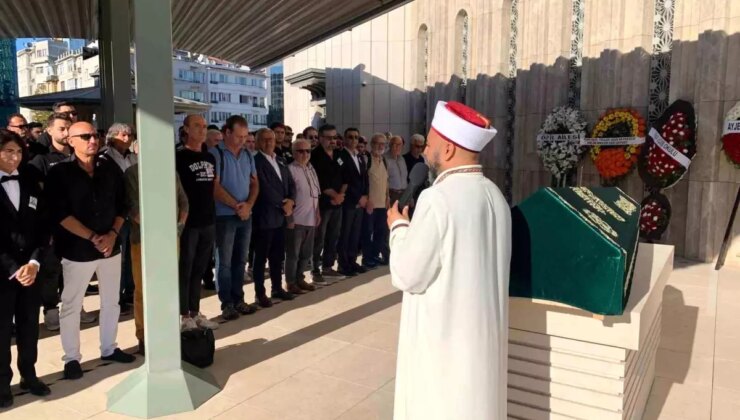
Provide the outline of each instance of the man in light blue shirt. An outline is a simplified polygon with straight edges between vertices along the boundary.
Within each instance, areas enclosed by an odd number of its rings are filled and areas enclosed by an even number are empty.
[[[222,318],[227,321],[237,319],[240,314],[245,315],[254,313],[256,309],[244,302],[243,281],[248,255],[252,226],[251,213],[259,191],[259,185],[257,179],[254,158],[244,147],[248,136],[248,123],[243,117],[236,115],[228,118],[223,128],[224,141],[209,150],[216,160],[216,173],[214,194],[216,199],[216,268],[218,296],[221,302]]]

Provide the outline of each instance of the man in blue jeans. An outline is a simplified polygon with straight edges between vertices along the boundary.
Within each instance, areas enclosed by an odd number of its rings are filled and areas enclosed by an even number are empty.
[[[209,150],[216,160],[215,194],[216,202],[216,261],[217,289],[222,311],[222,318],[227,321],[236,319],[241,315],[253,314],[257,310],[244,302],[243,282],[248,255],[252,226],[251,214],[259,191],[259,185],[257,179],[254,158],[244,147],[248,136],[248,123],[243,117],[236,115],[228,118],[223,128],[224,141]]]

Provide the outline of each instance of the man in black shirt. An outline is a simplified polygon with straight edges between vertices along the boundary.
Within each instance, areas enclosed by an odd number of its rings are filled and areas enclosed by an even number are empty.
[[[359,244],[362,225],[363,213],[368,200],[368,188],[367,167],[365,162],[360,155],[357,149],[360,133],[356,128],[346,128],[344,135],[345,142],[343,150],[336,152],[336,161],[341,165],[343,181],[342,191],[346,195],[341,207],[342,211],[342,224],[338,248],[339,262],[339,273],[345,276],[352,276],[368,271],[356,262],[359,248]]]
[[[30,161],[27,170],[33,174],[35,180],[43,187],[50,169],[56,164],[69,160],[71,152],[68,142],[69,129],[72,123],[68,114],[54,113],[48,118],[46,131],[52,142],[47,153],[38,155]],[[63,289],[61,261],[52,246],[45,250],[39,276],[44,314],[44,322],[47,329],[54,331],[59,330],[59,311],[57,307],[59,303],[59,295]],[[83,309],[80,314],[81,322],[86,324],[93,323],[98,319],[94,313],[88,313]]]
[[[91,124],[79,121],[70,127],[68,140],[75,153],[70,160],[57,164],[50,170],[45,184],[54,225],[53,239],[57,253],[62,259],[65,286],[62,295],[62,304],[60,320],[65,379],[80,379],[83,374],[80,364],[80,313],[86,288],[93,274],[97,274],[100,290],[101,307],[100,316],[101,360],[132,363],[136,357],[123,352],[117,347],[116,340],[120,308],[118,304],[121,264],[119,233],[126,213],[123,177],[119,169],[111,162],[95,158],[100,144],[99,135]]]
[[[189,212],[187,221],[180,238],[180,260],[179,265],[181,330],[193,329],[198,327],[216,329],[218,324],[211,323],[200,311],[201,280],[207,269],[212,256],[215,238],[215,201],[214,197],[215,159],[213,155],[203,151],[207,133],[206,121],[201,115],[191,114],[186,117],[184,123],[186,135],[183,148],[176,153],[176,169],[189,203]]]
[[[341,192],[343,183],[342,169],[335,157],[336,138],[337,134],[336,127],[327,124],[319,128],[318,132],[320,145],[313,150],[311,157],[311,162],[317,173],[322,193],[319,199],[319,206],[321,218],[321,224],[316,232],[314,250],[312,275],[314,283],[325,283],[325,278],[340,279],[345,277],[334,270],[333,266],[337,256],[337,242],[339,237],[342,220],[341,206],[345,199],[345,194]]]

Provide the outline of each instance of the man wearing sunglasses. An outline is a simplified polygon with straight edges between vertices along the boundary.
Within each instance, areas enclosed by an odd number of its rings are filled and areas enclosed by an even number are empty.
[[[304,137],[309,143],[312,150],[316,148],[319,144],[319,138],[317,129],[311,126],[304,128],[302,133]]]
[[[337,243],[339,238],[342,221],[342,213],[341,206],[345,199],[345,195],[342,191],[343,181],[342,169],[337,160],[337,146],[336,142],[337,132],[335,125],[326,124],[319,128],[318,132],[320,145],[312,151],[311,163],[317,172],[322,192],[319,201],[321,223],[315,235],[312,275],[314,283],[326,284],[326,279],[344,279],[345,277],[333,269],[337,256]]]
[[[320,221],[320,215],[318,209],[318,202],[321,191],[317,174],[310,162],[311,150],[310,143],[304,139],[298,139],[292,145],[295,161],[288,166],[296,186],[296,199],[295,208],[292,216],[288,217],[286,236],[286,251],[285,273],[288,286],[288,292],[295,294],[301,294],[315,290],[315,286],[306,282],[303,274],[308,267],[313,254],[315,230]]]
[[[68,141],[74,152],[70,160],[58,164],[51,168],[45,187],[50,203],[54,242],[57,253],[62,259],[64,282],[60,320],[65,379],[78,379],[82,377],[80,345],[80,313],[87,286],[93,274],[97,274],[101,299],[100,320],[101,360],[123,363],[132,363],[136,357],[123,352],[117,347],[116,340],[120,310],[119,297],[121,270],[121,254],[119,234],[126,215],[125,190],[122,172],[112,161],[96,158],[100,145],[100,136],[91,124],[79,121],[70,127]]]
[[[7,129],[19,135],[24,142],[23,157],[22,164],[27,163],[36,156],[45,154],[48,150],[48,146],[44,146],[40,144],[31,137],[30,124],[28,124],[26,118],[21,114],[11,114],[8,119]]]

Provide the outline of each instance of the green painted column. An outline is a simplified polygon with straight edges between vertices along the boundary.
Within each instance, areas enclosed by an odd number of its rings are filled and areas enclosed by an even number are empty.
[[[133,123],[131,64],[130,48],[131,44],[130,22],[131,14],[128,0],[100,0],[100,22],[99,41],[100,53],[99,57],[101,89],[101,113],[98,117],[98,128],[107,129],[113,122]]]
[[[133,0],[135,24],[135,43],[137,50],[137,123],[140,141],[139,167],[143,278],[146,351],[146,363],[108,393],[108,411],[144,418],[149,418],[193,410],[220,391],[214,378],[207,372],[180,361],[180,346],[176,214],[173,111],[171,12],[170,0]]]

